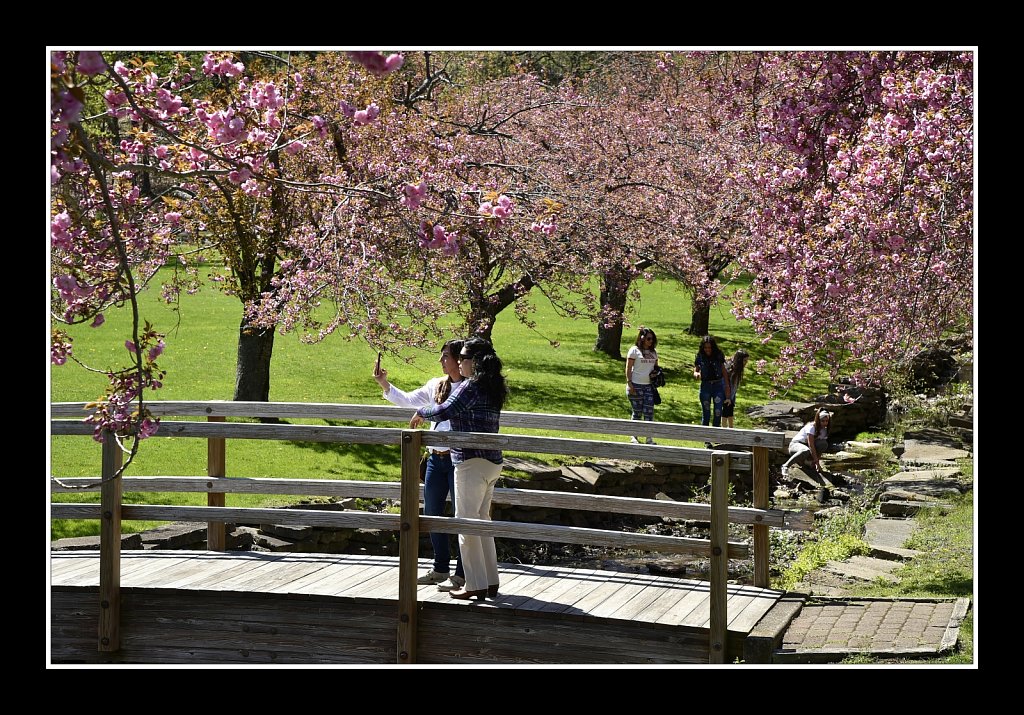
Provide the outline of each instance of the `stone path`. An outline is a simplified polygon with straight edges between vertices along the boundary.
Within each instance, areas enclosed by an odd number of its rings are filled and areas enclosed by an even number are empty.
[[[773,654],[772,663],[818,663],[839,661],[850,655],[863,654],[878,657],[919,657],[944,653],[955,647],[960,625],[970,606],[970,599],[887,599],[850,597],[849,592],[855,586],[879,579],[898,583],[898,567],[921,553],[905,546],[918,524],[908,517],[924,506],[941,508],[945,500],[972,487],[959,480],[960,472],[955,460],[969,456],[967,452],[932,442],[925,434],[922,439],[907,439],[900,457],[902,471],[885,480],[879,506],[881,515],[867,523],[864,539],[872,549],[870,556],[855,556],[842,562],[832,561],[809,575],[795,590],[810,596],[784,633],[781,646]]]

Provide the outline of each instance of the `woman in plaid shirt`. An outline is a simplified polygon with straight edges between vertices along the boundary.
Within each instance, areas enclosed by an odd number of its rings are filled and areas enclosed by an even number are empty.
[[[466,341],[459,356],[459,368],[465,379],[457,385],[444,403],[419,408],[409,424],[414,429],[425,420],[450,422],[451,431],[497,433],[499,429],[500,414],[508,393],[505,379],[501,372],[503,366],[491,343],[483,338],[473,337]],[[502,450],[459,447],[452,445],[451,452],[455,473],[455,517],[489,520],[494,486],[501,472]],[[460,534],[458,538],[466,579],[464,589],[449,591],[451,598],[461,599],[497,597],[499,582],[494,538]]]

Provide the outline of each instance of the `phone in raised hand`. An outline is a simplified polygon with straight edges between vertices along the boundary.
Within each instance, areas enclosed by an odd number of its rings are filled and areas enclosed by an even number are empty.
[[[382,353],[378,351],[378,354],[375,367],[375,371],[374,373],[375,375],[380,373],[380,366],[382,357]]]

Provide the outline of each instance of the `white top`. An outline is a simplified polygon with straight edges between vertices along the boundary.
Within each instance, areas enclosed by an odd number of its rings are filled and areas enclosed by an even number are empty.
[[[389,383],[389,389],[383,393],[383,398],[395,405],[402,407],[407,407],[415,409],[436,404],[434,399],[439,383],[448,378],[442,376],[433,378],[420,388],[410,392],[404,392]],[[432,429],[439,431],[450,431],[450,421],[433,423]]]
[[[652,350],[646,351],[646,357],[637,345],[633,345],[629,350],[627,354],[627,359],[634,359],[631,381],[635,384],[642,385],[646,385],[650,384],[650,374],[652,370],[657,362],[657,352]]]
[[[804,425],[796,437],[794,437],[792,441],[807,445],[810,435],[814,434],[815,423],[812,421]],[[828,428],[823,426],[821,434],[815,434],[815,440],[828,439]]]

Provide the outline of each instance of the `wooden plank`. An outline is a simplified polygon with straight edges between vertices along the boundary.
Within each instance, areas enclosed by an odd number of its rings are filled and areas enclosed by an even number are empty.
[[[419,467],[422,451],[421,430],[407,430],[402,433],[401,460],[401,523],[399,535],[398,602],[397,645],[397,663],[416,663],[417,643],[418,588],[416,583],[418,566],[419,534],[419,504],[420,498]]]
[[[423,431],[423,444],[443,449],[458,446],[538,453],[564,454],[602,458],[651,461],[656,463],[710,466],[710,453],[704,449],[655,445],[644,445],[606,441],[491,433]],[[156,437],[252,439],[390,445],[400,445],[401,431],[393,428],[241,423],[205,423],[162,420]],[[51,434],[86,434],[82,422],[51,421]],[[739,470],[748,470],[752,467],[750,453],[732,451],[732,467]],[[717,428],[714,438],[719,438],[721,428]]]
[[[172,560],[164,559],[154,562],[151,567],[140,569],[132,573],[130,582],[126,580],[126,585],[130,584],[134,588],[159,588],[184,575],[196,573],[200,574],[217,573],[212,567],[209,560],[203,558],[205,552],[182,552],[188,556],[178,560]],[[227,564],[238,563],[238,560],[231,560]]]
[[[665,596],[668,585],[679,581],[678,577],[666,575],[655,576],[651,581],[648,581],[636,596],[608,615],[609,618],[633,621],[637,615],[643,613],[653,604]]]
[[[702,442],[710,439],[732,444],[780,449],[785,448],[785,434],[777,432],[728,428],[714,428],[682,423],[655,422],[645,425],[630,424],[632,420],[574,415],[502,411],[502,427],[608,434],[629,435],[640,428],[646,436]],[[286,419],[361,420],[408,423],[409,408],[379,404],[364,405],[320,403],[249,402],[243,401],[147,401],[147,406],[155,416],[196,416],[275,417]],[[83,417],[85,403],[51,403],[51,418]]]
[[[728,622],[727,603],[728,559],[727,555],[728,521],[727,507],[728,503],[727,489],[729,476],[730,458],[727,453],[715,451],[712,458],[711,497],[712,510],[710,532],[711,547],[710,582],[711,586],[710,599],[710,630],[709,663],[723,663],[725,658],[727,626]]]
[[[622,572],[612,572],[604,583],[600,583],[571,605],[567,611],[562,611],[563,615],[567,612],[586,614],[593,614],[603,602],[616,595],[625,585],[630,583],[636,578],[638,574]]]
[[[274,593],[288,593],[308,595],[321,595],[333,592],[335,586],[342,577],[349,576],[354,576],[369,569],[389,565],[394,560],[388,557],[351,555],[332,555],[332,559],[325,559],[325,567],[321,570],[300,578],[288,585],[287,589],[280,587],[270,590]]]
[[[596,618],[611,618],[612,614],[621,609],[638,596],[649,586],[653,577],[637,572],[629,582],[621,584],[618,590],[608,598],[588,610],[588,614]]]
[[[289,555],[285,553],[249,552],[259,554],[258,558],[222,560],[203,555],[199,557],[185,569],[180,569],[172,577],[169,573],[159,585],[162,588],[173,588],[201,590],[206,589],[222,591],[257,591],[253,584],[260,579],[271,577],[276,570],[277,564]]]
[[[663,591],[658,598],[641,611],[634,614],[632,619],[636,622],[658,624],[660,618],[670,611],[685,598],[692,595],[700,588],[701,593],[705,593],[706,584],[701,586],[702,582],[681,578],[673,582],[666,582],[663,587]]]
[[[120,476],[115,477],[122,464],[121,448],[113,433],[105,431],[103,437],[101,474],[103,478],[101,494],[99,593],[100,613],[98,632],[98,650],[107,652],[117,651],[120,647],[120,563],[122,494]]]
[[[232,523],[266,523],[337,527],[398,530],[400,522],[399,514],[373,513],[353,510],[338,512],[308,509],[286,509],[226,507],[144,505],[126,505],[122,507],[123,519],[174,521],[199,521],[220,520]],[[96,518],[97,504],[51,504],[51,515],[59,514],[61,518]]]
[[[50,565],[50,585],[60,585],[65,578],[81,573],[95,571],[98,579],[98,551],[78,551],[74,552],[51,552]],[[75,554],[69,557],[65,554]]]
[[[737,612],[733,612],[740,606],[738,602],[735,607],[731,601],[728,607],[731,617],[729,625],[729,630],[745,634],[749,633],[782,596],[782,592],[762,590],[758,593],[750,595],[749,602]]]
[[[752,504],[755,508],[767,509],[769,505],[769,456],[767,447],[755,446],[752,451],[752,469],[753,487]],[[769,528],[767,524],[754,524],[753,529],[753,547],[754,585],[766,589],[769,585],[770,574],[769,569],[769,553],[770,549],[769,534]],[[735,522],[731,509],[728,517],[731,522]]]
[[[394,587],[395,594],[397,594],[398,580],[398,569],[394,565],[387,568],[379,569],[369,577],[354,583],[347,584],[343,589],[335,591],[333,595],[344,598],[361,599],[381,599],[390,587]]]
[[[593,587],[597,580],[588,580],[592,577],[604,573],[596,569],[572,569],[570,573],[564,574],[551,586],[535,596],[517,605],[517,610],[547,613],[561,612],[567,609]],[[507,590],[510,594],[515,592],[514,579],[509,582],[507,588],[503,582],[501,590]]]
[[[710,584],[705,581],[693,582],[693,588],[686,593],[670,608],[657,618],[655,623],[662,624],[669,624],[679,626],[684,625],[694,627],[697,626],[690,622],[689,615],[703,605],[708,603],[710,596]]]
[[[728,590],[727,611],[730,618],[728,626],[731,628],[736,616],[750,604],[763,590],[756,587],[745,585],[730,585]],[[701,625],[702,628],[710,628],[710,611],[708,617]]]
[[[232,478],[217,482],[201,477],[150,476],[146,477],[122,477],[124,490],[135,492],[207,492],[218,489],[225,493],[311,495],[316,496],[382,498],[401,499],[401,483],[289,478]],[[496,488],[492,502],[496,504],[582,510],[699,520],[710,520],[710,505],[706,504],[528,489]],[[728,507],[730,522],[753,525],[759,524],[785,529],[806,529],[805,519],[797,518],[798,513],[792,510],[740,507]],[[51,493],[67,493],[84,490],[72,488],[98,485],[99,479],[90,477],[61,478],[66,487],[51,481]],[[422,488],[420,484],[417,500],[422,501]]]
[[[708,540],[637,533],[615,532],[599,529],[543,524],[446,517],[420,517],[421,531],[432,532],[469,534],[493,537],[574,543],[622,548],[634,548],[669,553],[708,555],[710,544]],[[728,542],[728,558],[745,558],[750,555],[747,545],[739,542]]]
[[[352,588],[357,588],[384,575],[390,574],[397,578],[397,566],[393,559],[389,559],[388,563],[370,566],[357,572],[350,573],[347,569],[341,572],[329,581],[325,581],[318,586],[317,593],[332,596],[343,596],[344,592]]]
[[[302,579],[324,571],[329,568],[329,562],[306,559],[295,559],[293,554],[289,554],[280,561],[276,563],[271,573],[260,580],[240,585],[241,589],[254,592],[265,593],[277,592],[282,593],[288,592],[288,586]]]
[[[207,442],[208,459],[207,474],[212,480],[222,481],[226,474],[226,441],[222,438],[210,438]],[[207,522],[207,548],[212,551],[224,551],[226,547],[226,531],[224,522]],[[207,506],[223,507],[226,505],[225,494],[221,492],[208,492],[207,499]],[[219,416],[208,416],[208,422],[224,422],[226,418]]]
[[[125,491],[140,492],[187,492],[210,493],[216,490],[225,493],[250,494],[285,494],[340,497],[388,498],[399,499],[401,492],[400,482],[383,482],[344,480],[289,478],[256,478],[236,477],[226,478],[219,483],[204,477],[172,476],[140,476],[136,477],[122,477]],[[98,490],[98,477],[70,477],[60,479],[69,489],[51,481],[51,493],[67,493]]]

